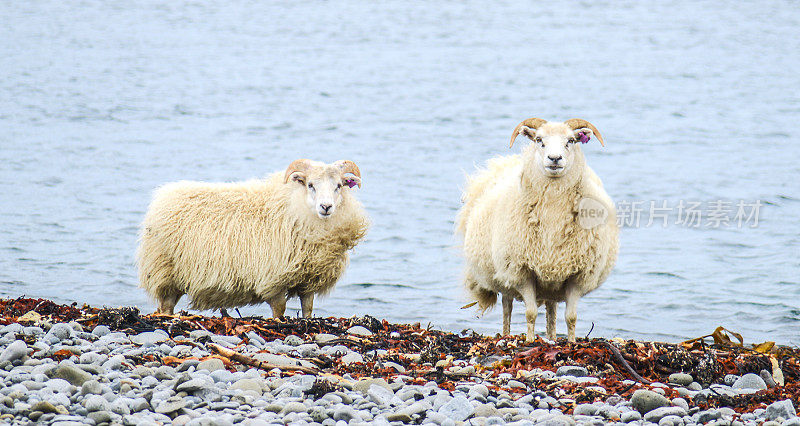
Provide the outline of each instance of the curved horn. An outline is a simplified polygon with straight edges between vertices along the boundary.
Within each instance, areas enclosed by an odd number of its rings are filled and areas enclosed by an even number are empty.
[[[360,170],[357,165],[353,162],[349,160],[338,160],[335,164],[339,167],[343,174],[347,174],[349,173],[354,175],[359,178],[358,183],[359,189],[361,186],[360,180],[361,176]]]
[[[512,135],[509,147],[511,148],[519,134],[520,129],[523,127],[529,127],[534,129],[538,129],[542,125],[548,121],[543,119],[537,118],[530,118],[523,121],[517,125],[512,134]]]
[[[564,123],[572,129],[575,130],[581,128],[587,128],[591,129],[594,134],[600,142],[602,146],[604,146],[604,142],[602,137],[600,133],[596,128],[596,127],[587,121],[582,119],[573,118],[565,121]]]
[[[291,175],[296,172],[300,172],[305,174],[311,167],[311,160],[305,159],[299,159],[294,161],[290,164],[286,170],[284,178],[284,183],[287,183]]]

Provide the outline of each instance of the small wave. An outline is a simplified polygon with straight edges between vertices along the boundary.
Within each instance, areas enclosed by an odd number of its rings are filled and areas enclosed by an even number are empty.
[[[368,297],[366,298],[358,298],[354,301],[359,302],[375,303],[377,304],[388,305],[392,303],[376,298],[372,297]]]
[[[655,276],[660,276],[673,278],[677,278],[683,280],[688,280],[684,277],[673,273],[667,272],[660,272],[656,271],[654,272],[647,272],[646,275]]]
[[[354,286],[364,288],[378,287],[393,288],[405,288],[414,289],[415,287],[410,285],[395,283],[353,283],[348,286]]]

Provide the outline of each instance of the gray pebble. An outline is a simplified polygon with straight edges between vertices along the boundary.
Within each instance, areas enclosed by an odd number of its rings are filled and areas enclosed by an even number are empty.
[[[683,408],[679,407],[669,407],[665,406],[663,407],[657,408],[646,413],[644,417],[645,421],[657,423],[663,418],[667,416],[675,416],[682,417],[688,414]]]
[[[211,358],[197,364],[197,370],[206,370],[212,372],[218,370],[225,369],[224,364],[221,359],[215,358]]]
[[[786,399],[788,400],[778,401],[773,403],[768,406],[765,413],[768,420],[774,420],[780,417],[787,419],[798,416],[797,415],[791,399]]]
[[[697,419],[697,422],[704,424],[720,418],[722,417],[721,413],[714,409],[699,412],[695,415]]]
[[[354,363],[360,363],[364,362],[362,355],[356,352],[351,352],[341,357],[341,362],[344,364],[348,365]]]
[[[369,330],[366,328],[362,326],[353,326],[347,330],[347,333],[350,334],[360,336],[371,336],[373,333]]]
[[[566,376],[581,377],[585,377],[589,375],[588,371],[586,368],[579,366],[560,366],[556,372],[556,376]]]
[[[623,412],[620,416],[620,420],[624,423],[629,423],[635,421],[641,420],[641,414],[637,411],[626,411],[628,412]]]
[[[0,356],[0,362],[12,362],[25,356],[28,352],[28,348],[24,341],[20,340],[16,340],[5,348]]]
[[[748,373],[739,378],[731,387],[734,389],[753,389],[760,390],[767,389],[767,386],[763,379],[758,375],[752,373]]]
[[[323,333],[319,333],[314,336],[314,340],[318,345],[322,345],[333,340],[338,338],[338,336],[331,334]]]
[[[155,412],[165,414],[174,412],[181,409],[185,407],[186,403],[182,398],[175,396],[162,402],[155,407]]]
[[[299,402],[287,402],[281,411],[282,414],[295,413],[306,413],[308,409],[303,403]]]
[[[693,382],[693,378],[690,374],[682,373],[674,373],[669,376],[668,380],[670,383],[674,383],[683,386],[687,386]]]
[[[361,419],[357,412],[356,412],[354,408],[348,405],[344,405],[334,410],[332,418],[337,421],[342,420],[346,422],[349,422],[354,419],[360,421]]]
[[[598,411],[598,407],[592,404],[580,404],[575,407],[573,411],[573,415],[577,415],[594,416]]]
[[[98,325],[93,329],[92,334],[98,337],[102,337],[109,334],[112,331],[105,325]]]
[[[666,407],[670,405],[670,401],[662,395],[652,391],[640,389],[640,390],[635,391],[631,399],[631,404],[639,413],[644,414],[661,407]]]
[[[464,421],[474,413],[474,408],[467,398],[462,396],[458,396],[453,398],[438,409],[438,412],[455,421]]]
[[[285,338],[284,339],[284,343],[288,345],[296,347],[303,344],[304,343],[303,339],[298,336],[294,335],[290,335]]]
[[[90,380],[83,383],[81,387],[81,392],[80,390],[81,395],[94,394],[98,395],[102,394],[102,385],[96,380]]]
[[[688,412],[689,408],[688,403],[685,399],[681,398],[673,398],[672,401],[673,405],[683,408],[684,410]]]
[[[90,395],[85,398],[82,404],[89,412],[98,411],[108,411],[110,408],[109,404],[107,400],[101,396],[97,395]]]
[[[90,374],[72,365],[62,363],[62,364],[52,371],[51,377],[56,378],[63,379],[75,386],[81,386],[93,377]]]
[[[774,379],[772,375],[769,371],[765,370],[761,370],[760,374],[759,375],[769,388],[773,388],[773,387],[777,386],[777,384]]]
[[[67,324],[63,323],[57,323],[52,326],[46,335],[52,336],[60,340],[65,340],[71,338],[75,333],[73,328]]]
[[[732,386],[740,377],[741,376],[730,374],[726,375],[725,375],[723,380],[724,384],[728,386]]]

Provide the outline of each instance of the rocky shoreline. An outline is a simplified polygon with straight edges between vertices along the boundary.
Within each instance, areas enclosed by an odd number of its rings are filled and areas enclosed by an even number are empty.
[[[526,345],[522,336],[490,337],[468,332],[454,334],[413,325],[393,324],[367,316],[359,318],[220,318],[185,314],[176,316],[140,315],[135,308],[105,309],[59,305],[45,299],[0,299],[0,422],[5,424],[244,425],[279,424],[429,424],[448,425],[537,424],[558,425],[623,423],[628,424],[690,425],[694,424],[800,426],[795,408],[800,400],[800,349],[776,347],[754,349],[696,341],[682,345],[614,339],[580,339],[577,343],[537,341]]]

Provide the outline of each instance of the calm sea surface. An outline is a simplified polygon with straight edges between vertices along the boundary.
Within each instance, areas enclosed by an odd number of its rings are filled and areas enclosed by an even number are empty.
[[[356,248],[347,274],[330,296],[316,302],[316,315],[371,315],[393,321],[431,323],[442,330],[496,332],[500,330],[500,307],[478,319],[473,309],[459,309],[467,300],[459,282],[463,262],[452,230],[465,175],[492,156],[510,154],[507,137],[520,120],[534,116],[550,119],[585,118],[600,128],[608,146],[586,145],[586,157],[620,207],[638,214],[621,233],[621,250],[616,269],[603,286],[580,301],[577,333],[584,336],[594,324],[592,336],[641,338],[674,341],[709,333],[719,324],[743,334],[747,343],[769,340],[800,345],[800,43],[800,14],[794,1],[695,2],[493,2],[471,1],[419,3],[371,1],[226,2],[140,1],[33,1],[0,3],[0,297],[28,296],[109,306],[136,305],[148,312],[155,308],[137,284],[134,257],[137,228],[155,186],[174,180],[230,181],[263,176],[303,156],[326,161],[351,158],[361,167],[365,184],[359,194],[374,223],[366,240]],[[687,210],[677,211],[681,202],[702,214],[700,226],[681,224]],[[512,332],[525,329],[522,305],[517,303]],[[740,201],[748,217],[758,201],[758,216],[736,221]],[[242,313],[269,313],[265,305],[242,309]],[[662,209],[651,224],[650,201]],[[293,300],[288,312],[295,315],[300,302]],[[560,305],[558,331],[565,331]]]

